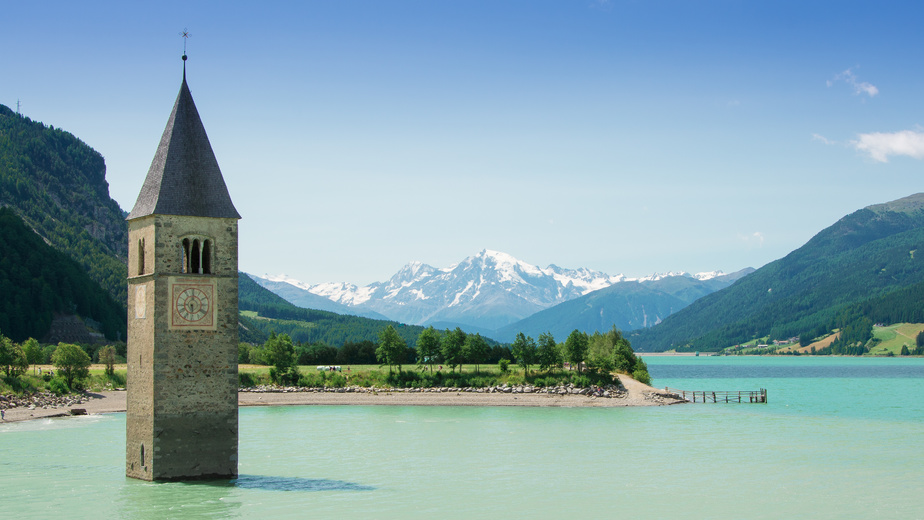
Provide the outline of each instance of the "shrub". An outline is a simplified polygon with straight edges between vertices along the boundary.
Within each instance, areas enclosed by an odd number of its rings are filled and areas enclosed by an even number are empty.
[[[513,374],[508,377],[506,381],[508,385],[513,386],[521,385],[525,383],[525,379],[523,375],[519,374]]]
[[[316,371],[309,371],[308,373],[302,374],[298,381],[298,386],[303,387],[316,388],[324,386],[324,378],[322,374]]]
[[[62,377],[54,377],[48,384],[48,390],[58,395],[70,393],[70,390],[65,379]]]
[[[651,379],[648,371],[644,369],[638,368],[633,372],[632,377],[636,380],[642,383],[651,386]]]
[[[326,380],[324,386],[327,387],[340,388],[345,387],[347,382],[345,377],[342,373],[338,372],[327,372],[325,378]]]
[[[239,387],[252,387],[257,385],[257,379],[253,373],[247,372],[239,372]]]
[[[501,373],[506,375],[509,371],[509,360],[505,359],[501,359],[498,363],[498,367]]]

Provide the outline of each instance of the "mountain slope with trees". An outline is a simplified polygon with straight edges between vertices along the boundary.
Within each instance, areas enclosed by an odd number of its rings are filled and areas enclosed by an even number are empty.
[[[85,320],[92,320],[91,325],[111,340],[126,339],[126,313],[123,306],[118,303],[90,277],[78,263],[63,253],[48,245],[9,208],[0,208],[0,332],[17,342],[22,342],[29,338],[43,339],[48,332],[55,314],[76,315]]]
[[[242,312],[241,323],[248,336],[257,342],[265,341],[271,333],[286,334],[296,343],[322,343],[333,346],[340,346],[346,343],[368,341],[376,342],[380,332],[389,325],[393,326],[408,346],[413,347],[423,327],[402,324],[393,321],[377,320],[354,316],[337,314],[327,311],[299,308],[256,283],[250,276],[244,273],[239,273],[239,308]],[[253,317],[247,315],[255,312],[259,316]]]
[[[637,351],[661,351],[670,349],[711,351],[757,338],[781,339],[795,336],[809,337],[851,324],[850,314],[845,311],[868,300],[906,289],[924,280],[924,194],[916,194],[893,202],[867,207],[846,216],[785,257],[770,263],[728,288],[704,297],[650,329],[633,332],[630,337]]]
[[[105,162],[100,154],[68,132],[33,121],[0,104],[0,206],[12,208],[33,230],[49,243],[72,258],[122,306],[126,300],[127,229],[123,211],[109,195],[105,174]]]
[[[499,330],[493,337],[506,341],[512,341],[514,336],[520,331],[536,336],[547,331],[558,337],[565,337],[574,329],[591,333],[595,331],[606,331],[614,326],[621,331],[654,326],[668,316],[682,309],[696,300],[732,284],[755,270],[748,268],[737,272],[704,280],[689,276],[668,276],[656,280],[636,281],[623,281],[547,309]]]

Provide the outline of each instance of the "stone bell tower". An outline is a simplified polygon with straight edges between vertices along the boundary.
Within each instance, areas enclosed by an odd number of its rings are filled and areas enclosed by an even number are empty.
[[[233,204],[186,82],[184,53],[183,82],[153,160],[135,204],[129,215],[127,389],[126,476],[147,480],[174,480],[233,477],[237,476],[238,448],[238,221],[240,217]]]

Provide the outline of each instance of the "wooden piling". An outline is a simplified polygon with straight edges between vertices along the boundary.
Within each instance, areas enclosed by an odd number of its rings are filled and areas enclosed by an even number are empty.
[[[720,402],[729,403],[756,403],[763,404],[767,403],[767,390],[762,388],[757,390],[741,391],[696,391],[682,390],[666,387],[665,390],[678,395],[685,400],[694,403],[705,403],[709,402],[716,403]]]

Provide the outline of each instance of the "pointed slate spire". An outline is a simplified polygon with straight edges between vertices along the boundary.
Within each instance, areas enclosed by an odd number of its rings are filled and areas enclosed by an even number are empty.
[[[184,53],[184,65],[182,85],[146,178],[135,204],[127,219],[129,220],[154,214],[224,218],[241,218],[233,204],[186,81],[185,65],[186,57]]]

